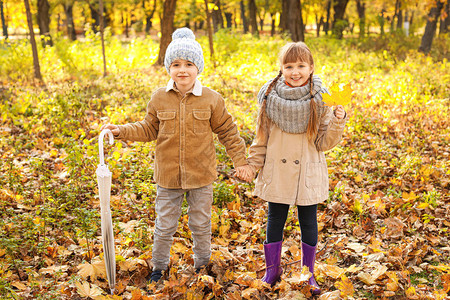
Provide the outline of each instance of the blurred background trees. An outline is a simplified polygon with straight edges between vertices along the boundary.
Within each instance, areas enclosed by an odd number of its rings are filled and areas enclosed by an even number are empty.
[[[361,37],[386,33],[385,26],[389,28],[389,32],[402,32],[406,35],[433,34],[424,29],[428,23],[437,23],[432,29],[440,34],[448,33],[449,23],[449,7],[448,0],[379,0],[375,1],[359,0],[238,0],[223,1],[219,0],[207,0],[212,19],[214,32],[224,28],[245,33],[249,32],[253,35],[289,33],[294,40],[303,40],[302,33],[306,31],[316,31],[320,34],[331,34],[337,38],[343,38],[349,36],[357,36]],[[89,26],[97,33],[100,19],[98,0],[32,0],[30,4],[35,26],[46,45],[51,45],[51,35],[64,35],[73,40],[84,35]],[[164,7],[174,3],[168,0],[105,0],[103,13],[105,17],[105,27],[109,27],[112,35],[122,35],[127,38],[147,34],[157,38],[164,25]],[[0,0],[0,7],[3,38],[14,37],[26,34],[24,1],[20,0]],[[206,14],[203,0],[191,0],[177,2],[173,23],[174,28],[185,26],[192,28],[195,32],[201,30],[206,31]]]
[[[125,40],[140,36],[147,37],[160,41],[160,51],[157,64],[162,63],[165,50],[171,39],[171,34],[175,28],[186,26],[192,29],[198,35],[209,35],[206,19],[208,10],[210,12],[213,33],[224,29],[239,33],[256,35],[283,35],[295,41],[300,41],[317,36],[328,36],[338,39],[351,38],[363,40],[369,37],[382,37],[388,34],[393,35],[393,39],[399,39],[411,36],[420,37],[420,45],[416,45],[416,50],[426,53],[430,52],[435,35],[448,35],[450,19],[449,0],[378,0],[374,1],[360,0],[232,0],[195,0],[183,1],[169,0],[105,0],[102,13],[107,34],[119,36]],[[98,33],[100,24],[99,0],[32,0],[29,5],[34,29],[39,36],[43,47],[52,46],[54,36],[75,40],[84,38],[88,30]],[[30,37],[23,0],[0,0],[0,9],[3,40]],[[212,42],[210,46],[213,53]]]

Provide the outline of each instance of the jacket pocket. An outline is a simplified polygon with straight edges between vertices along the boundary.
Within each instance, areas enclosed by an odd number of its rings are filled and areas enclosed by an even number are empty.
[[[273,171],[274,163],[272,159],[266,161],[262,170],[261,174],[262,178],[261,177],[262,181],[266,184],[270,184],[272,182],[273,176]]]
[[[327,165],[326,162],[309,162],[306,164],[305,183],[306,187],[309,188],[324,186],[326,183],[328,179]]]
[[[194,124],[193,123],[194,133],[204,133],[209,131],[211,127],[210,122],[211,115],[211,111],[209,110],[193,110]]]
[[[157,111],[157,116],[160,122],[159,131],[162,134],[174,134],[175,132],[175,123],[176,111]]]

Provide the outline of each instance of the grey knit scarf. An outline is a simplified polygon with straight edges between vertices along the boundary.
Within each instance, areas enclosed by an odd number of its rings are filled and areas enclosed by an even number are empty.
[[[291,87],[286,85],[284,77],[280,77],[275,85],[268,95],[266,101],[266,112],[269,118],[279,127],[284,131],[290,133],[306,133],[310,114],[310,103],[311,99],[310,90],[310,84],[300,87]],[[322,81],[317,75],[313,75],[313,94],[317,105],[319,118],[323,111],[322,93],[328,93],[328,90],[322,86]],[[257,96],[259,105],[262,105],[265,93],[273,79],[263,85]]]

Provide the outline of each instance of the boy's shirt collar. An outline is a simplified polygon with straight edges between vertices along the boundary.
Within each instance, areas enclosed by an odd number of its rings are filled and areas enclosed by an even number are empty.
[[[192,94],[196,96],[201,96],[202,94],[202,86],[199,80],[197,79],[196,79],[192,90]],[[166,92],[167,92],[173,89],[173,90],[177,89],[175,87],[175,83],[173,79],[170,79],[166,87]]]

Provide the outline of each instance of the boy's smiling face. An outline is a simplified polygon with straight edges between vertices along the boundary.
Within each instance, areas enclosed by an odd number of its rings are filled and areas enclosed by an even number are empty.
[[[171,77],[174,81],[178,90],[184,94],[192,88],[195,82],[196,78],[198,74],[198,69],[195,64],[189,61],[181,59],[177,59],[172,62],[169,68],[169,72]]]

